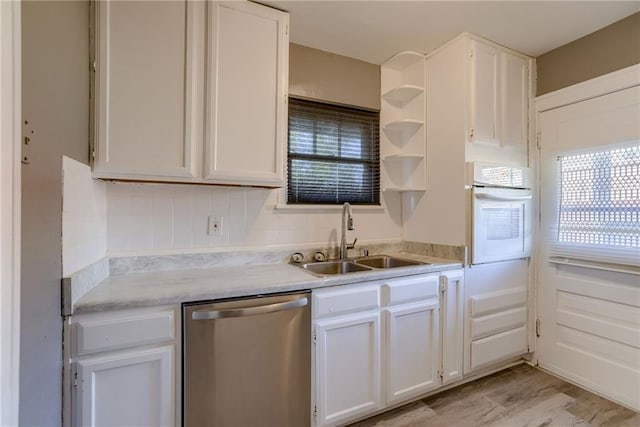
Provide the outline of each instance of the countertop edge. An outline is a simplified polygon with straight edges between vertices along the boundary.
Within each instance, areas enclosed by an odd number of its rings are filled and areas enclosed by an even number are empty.
[[[463,268],[463,262],[455,260],[449,260],[407,253],[396,253],[395,256],[431,263],[424,265],[376,270],[333,276],[318,277],[297,267],[286,264],[271,264],[168,272],[138,273],[108,277],[74,304],[72,315],[79,315],[110,311],[140,308],[165,306],[198,301],[204,301],[299,291],[312,290],[320,288],[383,280],[444,271]],[[266,279],[255,286],[247,285],[248,278],[242,278],[243,274],[257,274],[266,269],[268,274],[274,274],[299,277],[291,279]],[[173,276],[166,279],[169,285],[179,280],[183,283],[163,289],[167,295],[154,291],[155,284],[144,283],[145,279],[152,282],[166,275]],[[238,275],[237,286],[221,287],[218,282],[225,280],[223,272],[228,276]],[[121,293],[130,286],[126,282],[130,282],[135,295],[127,296]],[[215,277],[221,275],[221,280]],[[292,268],[297,270],[286,270]]]

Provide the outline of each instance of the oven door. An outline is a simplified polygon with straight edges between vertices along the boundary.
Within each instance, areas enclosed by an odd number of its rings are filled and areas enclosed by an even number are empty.
[[[472,193],[473,201],[472,216],[472,244],[471,263],[476,264],[522,258],[530,256],[531,238],[531,190],[523,189],[490,188],[474,187]]]

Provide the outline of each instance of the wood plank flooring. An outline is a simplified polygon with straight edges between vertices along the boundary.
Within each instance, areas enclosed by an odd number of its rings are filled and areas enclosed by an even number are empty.
[[[494,427],[528,427],[565,426],[640,427],[640,414],[584,390],[526,364],[522,364],[388,412],[372,418],[353,424],[349,427],[477,427],[481,426]]]

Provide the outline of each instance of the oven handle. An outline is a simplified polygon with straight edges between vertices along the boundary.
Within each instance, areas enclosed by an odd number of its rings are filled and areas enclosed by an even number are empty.
[[[475,193],[475,197],[479,199],[497,201],[524,201],[532,199],[532,195],[518,196],[499,196],[487,193]]]
[[[192,320],[206,320],[226,318],[241,317],[269,313],[307,306],[308,300],[305,296],[302,298],[290,301],[259,306],[233,309],[219,310],[208,310],[194,311],[192,314]]]

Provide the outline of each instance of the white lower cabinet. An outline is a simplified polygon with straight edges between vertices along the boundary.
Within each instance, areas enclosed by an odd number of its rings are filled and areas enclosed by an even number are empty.
[[[527,260],[516,260],[471,266],[467,271],[464,350],[465,356],[464,373],[467,374],[525,354],[528,350],[527,327]]]
[[[380,297],[379,284],[373,285],[352,285],[322,289],[313,292],[313,326],[315,369],[315,399],[314,416],[316,424],[320,426],[337,426],[375,411],[381,408],[381,358]]]
[[[177,307],[126,310],[71,316],[68,329],[71,352],[66,367],[70,381],[67,388],[71,401],[71,412],[67,413],[63,425],[68,426],[171,426],[180,424],[180,331]]]
[[[175,359],[175,347],[171,345],[145,350],[119,352],[105,356],[82,359],[77,362],[78,404],[77,425],[88,426],[113,426],[117,425],[144,426],[174,426],[175,418],[174,367]]]
[[[315,322],[316,355],[317,415],[318,425],[334,426],[381,408],[380,384],[380,315],[377,310],[322,320]]]
[[[464,308],[464,269],[441,272],[440,283],[441,298],[440,302],[441,320],[442,372],[441,370],[442,383],[447,384],[462,379],[463,374]]]
[[[439,273],[433,273],[362,284],[347,285],[313,291],[313,311],[315,386],[314,422],[316,426],[334,426],[343,425],[384,409],[405,402],[434,390],[442,385],[442,365],[440,315],[439,311],[441,291]],[[454,334],[453,339],[461,342],[449,344],[450,351],[459,351],[449,369],[453,378],[462,373],[462,316],[456,310],[462,307],[462,271],[448,275],[452,297],[450,320],[445,323]]]
[[[385,309],[386,337],[386,404],[392,405],[437,388],[440,384],[438,373],[439,348],[438,339],[438,299],[410,304],[405,304]]]

